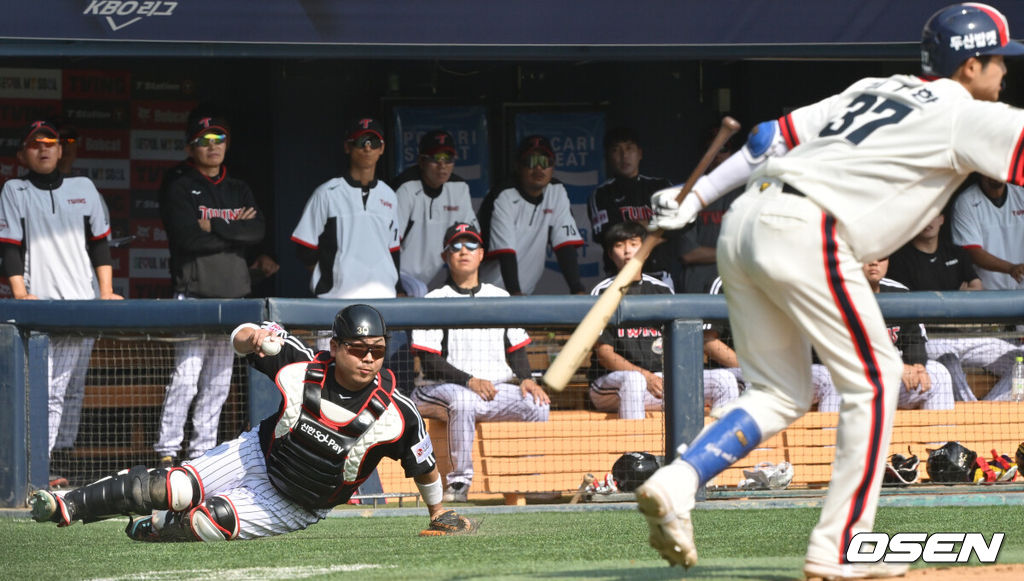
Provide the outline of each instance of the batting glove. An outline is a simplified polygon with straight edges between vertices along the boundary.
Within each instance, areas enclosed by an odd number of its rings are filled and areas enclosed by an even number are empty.
[[[659,230],[673,230],[680,229],[694,221],[697,215],[703,206],[699,196],[695,191],[691,191],[683,200],[681,204],[675,200],[680,191],[679,185],[657,191],[651,198],[651,203],[654,215],[648,227],[652,231]]]

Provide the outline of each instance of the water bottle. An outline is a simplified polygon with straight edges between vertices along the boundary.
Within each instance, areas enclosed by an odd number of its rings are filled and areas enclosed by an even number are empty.
[[[1011,391],[1011,400],[1015,402],[1024,402],[1024,356],[1017,356],[1012,370]]]

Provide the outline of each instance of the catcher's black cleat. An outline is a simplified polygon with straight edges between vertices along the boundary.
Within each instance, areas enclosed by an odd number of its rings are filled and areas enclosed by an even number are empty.
[[[130,519],[125,531],[126,535],[133,540],[147,542],[154,542],[158,540],[158,535],[153,527],[151,515],[136,519]]]

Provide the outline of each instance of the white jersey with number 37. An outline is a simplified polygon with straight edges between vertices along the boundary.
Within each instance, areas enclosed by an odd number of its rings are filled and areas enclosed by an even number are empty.
[[[1017,184],[1024,184],[1024,111],[1004,104],[974,100],[963,86],[947,78],[931,81],[915,76],[898,75],[887,78],[864,78],[839,94],[796,110],[778,120],[782,135],[791,150],[785,156],[771,158],[751,178],[777,178],[802,192],[838,220],[841,233],[857,258],[864,261],[887,256],[925,227],[940,212],[957,186],[973,171]]]

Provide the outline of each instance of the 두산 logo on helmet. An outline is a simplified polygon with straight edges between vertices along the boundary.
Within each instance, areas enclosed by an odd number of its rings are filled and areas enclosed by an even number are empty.
[[[991,30],[963,35],[954,35],[949,38],[949,46],[954,50],[974,50],[989,47],[997,47],[1002,45],[996,30]]]

